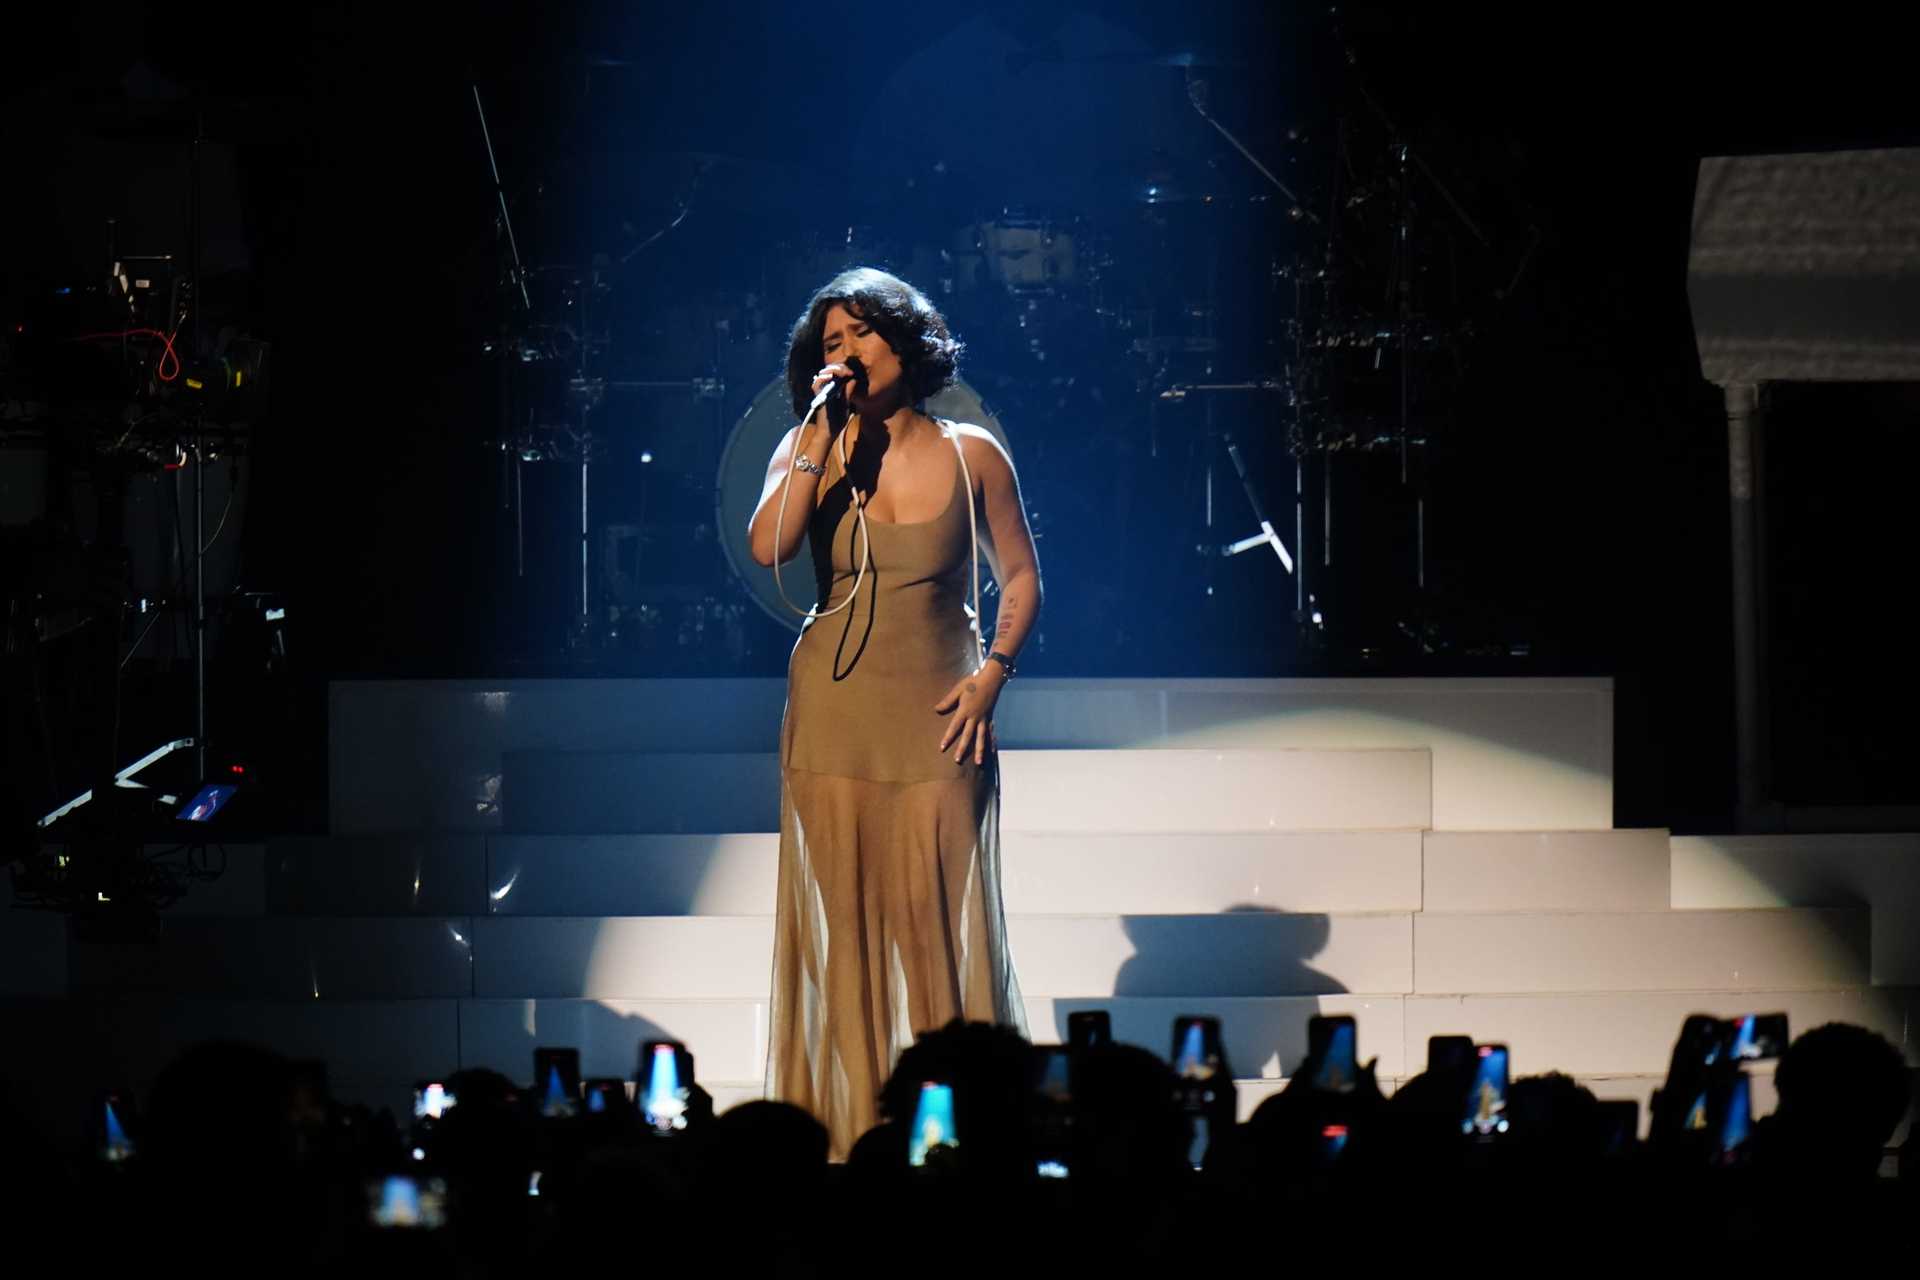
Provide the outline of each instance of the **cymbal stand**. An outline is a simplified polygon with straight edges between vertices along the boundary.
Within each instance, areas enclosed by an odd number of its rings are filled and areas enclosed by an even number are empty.
[[[590,589],[589,481],[596,443],[589,421],[591,415],[605,397],[605,380],[586,376],[588,341],[582,340],[578,375],[570,380],[568,390],[577,405],[579,426],[574,436],[579,468],[579,610],[569,630],[568,649],[584,654],[595,647],[600,639],[592,612]],[[582,298],[582,325],[585,334],[586,304]]]
[[[1302,628],[1322,625],[1318,610],[1310,611],[1305,579],[1267,517],[1238,446],[1229,433],[1215,433],[1213,399],[1209,396],[1206,409],[1207,433],[1205,520],[1209,536],[1213,527],[1213,471],[1215,447],[1225,445],[1261,532],[1218,547],[1220,556],[1230,556],[1264,545],[1271,545],[1287,572],[1295,577],[1295,624]],[[1322,222],[1281,179],[1210,111],[1210,85],[1195,76],[1190,65],[1185,72],[1188,99],[1194,110],[1288,201],[1290,219],[1318,227]],[[1197,385],[1168,388],[1162,398],[1183,398],[1187,392],[1285,390],[1279,382],[1263,381],[1254,383]],[[1296,451],[1294,543],[1304,553],[1304,463]],[[1296,377],[1300,352],[1298,275],[1296,271]],[[1297,427],[1301,412],[1297,394],[1292,399]],[[1212,561],[1209,557],[1207,593],[1212,594]]]
[[[1216,396],[1221,393],[1275,392],[1283,390],[1283,383],[1270,379],[1235,383],[1174,384],[1159,393],[1160,400],[1178,402],[1196,394],[1205,396],[1204,524],[1207,540],[1195,548],[1208,560],[1206,594],[1213,595],[1213,560],[1217,557],[1229,557],[1263,546],[1270,546],[1288,574],[1296,573],[1296,563],[1268,517],[1233,432],[1216,428],[1215,417]],[[1213,543],[1215,523],[1214,482],[1216,453],[1223,450],[1232,463],[1258,526],[1258,531],[1231,543]],[[1295,539],[1300,537],[1302,514],[1296,501]]]
[[[1460,225],[1483,247],[1490,247],[1487,237],[1423,157],[1407,142],[1407,136],[1370,89],[1353,46],[1348,42],[1336,19],[1334,34],[1341,44],[1353,87],[1389,137],[1389,155],[1395,167],[1396,211],[1391,269],[1394,277],[1399,385],[1397,420],[1401,485],[1412,487],[1409,456],[1412,424],[1411,406],[1414,246],[1412,186],[1415,168],[1452,212]],[[1415,598],[1419,612],[1426,612],[1426,492],[1415,491]],[[1410,624],[1402,622],[1400,626],[1422,652],[1431,653],[1430,628],[1423,617]]]

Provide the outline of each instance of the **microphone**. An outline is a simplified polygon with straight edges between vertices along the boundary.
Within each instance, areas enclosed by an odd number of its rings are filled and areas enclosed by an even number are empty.
[[[809,418],[830,400],[844,401],[846,384],[850,381],[864,383],[866,379],[866,371],[863,363],[858,356],[850,356],[844,362],[850,371],[851,377],[837,377],[821,388],[812,401],[808,414]]]

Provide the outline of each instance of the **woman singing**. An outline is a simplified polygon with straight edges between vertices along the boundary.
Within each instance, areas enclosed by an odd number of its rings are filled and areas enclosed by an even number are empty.
[[[922,403],[953,380],[959,345],[926,296],[877,269],[843,272],[814,295],[792,331],[787,369],[798,425],[776,447],[750,528],[752,555],[772,567],[810,546],[818,597],[792,653],[781,747],[783,789],[767,1096],[803,1106],[826,1124],[836,1160],[877,1120],[877,1093],[914,1035],[958,1017],[1025,1027],[1001,902],[995,705],[1042,603],[1036,554],[1010,459],[986,429],[928,417]],[[1001,589],[991,653],[982,658],[977,625],[977,555],[983,552]],[[838,381],[841,392],[810,414],[813,396]]]

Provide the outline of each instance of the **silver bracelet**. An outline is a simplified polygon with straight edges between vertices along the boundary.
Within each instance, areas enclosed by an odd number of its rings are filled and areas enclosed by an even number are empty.
[[[824,466],[813,462],[803,454],[796,454],[793,464],[799,469],[817,476],[824,475]]]

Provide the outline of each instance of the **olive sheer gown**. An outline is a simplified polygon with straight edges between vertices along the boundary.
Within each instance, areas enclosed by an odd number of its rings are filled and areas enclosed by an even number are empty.
[[[950,501],[939,516],[925,522],[867,522],[861,538],[839,452],[831,448],[808,538],[823,613],[848,599],[863,549],[871,554],[857,600],[836,615],[810,619],[793,649],[781,739],[782,793],[767,1096],[805,1107],[826,1125],[836,1161],[877,1121],[877,1097],[900,1053],[920,1033],[958,1017],[1026,1027],[1006,937],[1000,876],[998,763],[990,748],[984,766],[937,749],[946,721],[933,707],[977,663],[977,642],[966,605],[970,575],[970,484],[963,478],[958,433],[941,424],[955,451]]]

